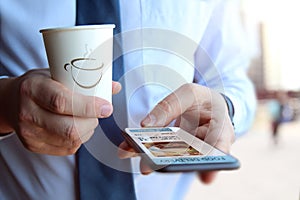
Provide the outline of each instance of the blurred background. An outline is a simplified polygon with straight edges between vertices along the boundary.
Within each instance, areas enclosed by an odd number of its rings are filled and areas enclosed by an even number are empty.
[[[300,79],[299,75],[300,69],[300,27],[299,23],[300,15],[300,0],[241,0],[241,17],[247,35],[249,39],[250,49],[253,57],[249,71],[249,75],[255,86],[257,95],[258,103],[255,120],[251,130],[245,135],[238,139],[232,147],[232,154],[241,161],[241,169],[233,171],[223,171],[219,173],[216,181],[209,185],[204,185],[197,180],[194,181],[186,198],[188,200],[196,199],[221,200],[300,200]]]

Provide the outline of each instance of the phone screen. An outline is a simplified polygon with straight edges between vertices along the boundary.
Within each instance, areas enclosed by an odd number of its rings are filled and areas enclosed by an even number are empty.
[[[190,169],[187,165],[194,169],[212,169],[215,167],[216,169],[223,168],[238,168],[237,159],[217,149],[185,131],[177,127],[166,127],[162,128],[128,128],[125,130],[130,138],[129,143],[148,157],[155,166],[164,166],[169,165],[176,169]],[[177,168],[181,165],[185,165],[185,167]],[[235,165],[230,165],[235,162]],[[203,167],[205,163],[206,167]],[[221,164],[218,167],[217,164]]]

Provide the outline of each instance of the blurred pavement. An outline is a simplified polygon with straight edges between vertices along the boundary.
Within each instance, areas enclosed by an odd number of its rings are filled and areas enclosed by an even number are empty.
[[[232,171],[223,171],[219,173],[216,180],[211,185],[204,185],[197,180],[194,181],[186,198],[186,200],[273,200],[300,200],[300,121],[291,122],[281,125],[279,132],[279,144],[275,145],[271,136],[270,118],[266,104],[260,102],[253,127],[249,133],[237,140],[232,147],[231,154],[238,158],[241,163],[241,169]]]

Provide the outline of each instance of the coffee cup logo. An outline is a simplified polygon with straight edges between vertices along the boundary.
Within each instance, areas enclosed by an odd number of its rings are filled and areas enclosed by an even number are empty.
[[[93,58],[78,58],[71,60],[70,63],[65,63],[64,68],[66,71],[71,73],[73,81],[80,87],[86,89],[90,89],[96,86],[101,80],[103,71],[104,63],[98,63],[100,62]]]

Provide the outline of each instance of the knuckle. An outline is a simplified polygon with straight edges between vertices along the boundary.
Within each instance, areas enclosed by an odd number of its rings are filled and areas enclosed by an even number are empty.
[[[82,115],[84,116],[88,116],[93,115],[90,113],[93,113],[94,115],[95,111],[93,108],[94,103],[90,103],[86,102],[82,108]]]
[[[195,91],[196,87],[193,87],[196,85],[192,83],[187,83],[183,85],[182,85],[180,89],[184,91],[188,91],[192,92]]]
[[[66,103],[66,99],[64,95],[63,91],[58,91],[60,92],[57,92],[53,95],[50,97],[50,101],[49,103],[50,109],[54,111],[59,113],[63,113],[65,110]]]
[[[77,149],[82,143],[81,139],[79,138],[77,139],[72,141],[72,145],[71,146],[72,148],[76,148]]]
[[[18,119],[19,123],[26,122],[33,124],[39,125],[39,120],[38,116],[33,114],[33,113],[28,111],[25,109],[21,109],[18,115]]]
[[[20,122],[31,121],[31,118],[33,118],[29,115],[31,114],[26,111],[27,110],[21,109],[18,115],[18,121]]]
[[[91,126],[93,129],[94,132],[94,129],[98,126],[99,122],[97,118],[91,119],[92,121],[92,125]]]
[[[72,155],[76,153],[80,146],[81,145],[71,148],[67,149],[66,151],[66,155]]]
[[[82,143],[84,143],[88,141],[92,136],[94,134],[94,130],[92,130],[88,132],[84,135],[83,136],[81,139]]]
[[[37,145],[30,142],[26,139],[23,139],[22,142],[23,146],[28,150],[34,153],[38,153],[42,152],[42,148],[41,146],[37,146]]]
[[[172,107],[168,101],[164,100],[161,101],[161,103],[160,101],[158,105],[159,109],[160,109],[165,112],[168,113],[170,113],[172,111]]]
[[[32,131],[26,128],[23,128],[21,125],[17,133],[18,134],[20,139],[22,143],[25,148],[32,152],[37,153],[41,152],[41,147],[37,146],[38,142],[36,141],[35,140],[35,136],[33,132],[32,134]]]
[[[65,137],[68,141],[72,142],[78,139],[79,138],[78,135],[77,130],[75,124],[76,123],[72,123],[68,125],[67,124],[64,132],[65,133]]]
[[[90,117],[99,116],[99,112],[102,108],[103,104],[103,102],[99,100],[94,97],[90,98],[91,97],[87,98],[86,97],[80,102],[82,102],[81,105],[83,106],[79,107],[83,110],[81,110],[82,116]]]
[[[20,96],[26,95],[30,95],[30,90],[32,87],[31,88],[32,84],[32,80],[28,78],[25,78],[21,79],[21,80],[19,84],[19,90]]]
[[[34,153],[38,153],[42,152],[41,149],[41,147],[37,147],[32,145],[25,145],[25,149],[26,148],[30,151]]]
[[[20,135],[22,140],[22,142],[24,142],[26,144],[30,144],[30,142],[29,142],[33,135],[32,132],[27,129],[22,127],[23,126],[20,126],[18,131],[18,135]]]

